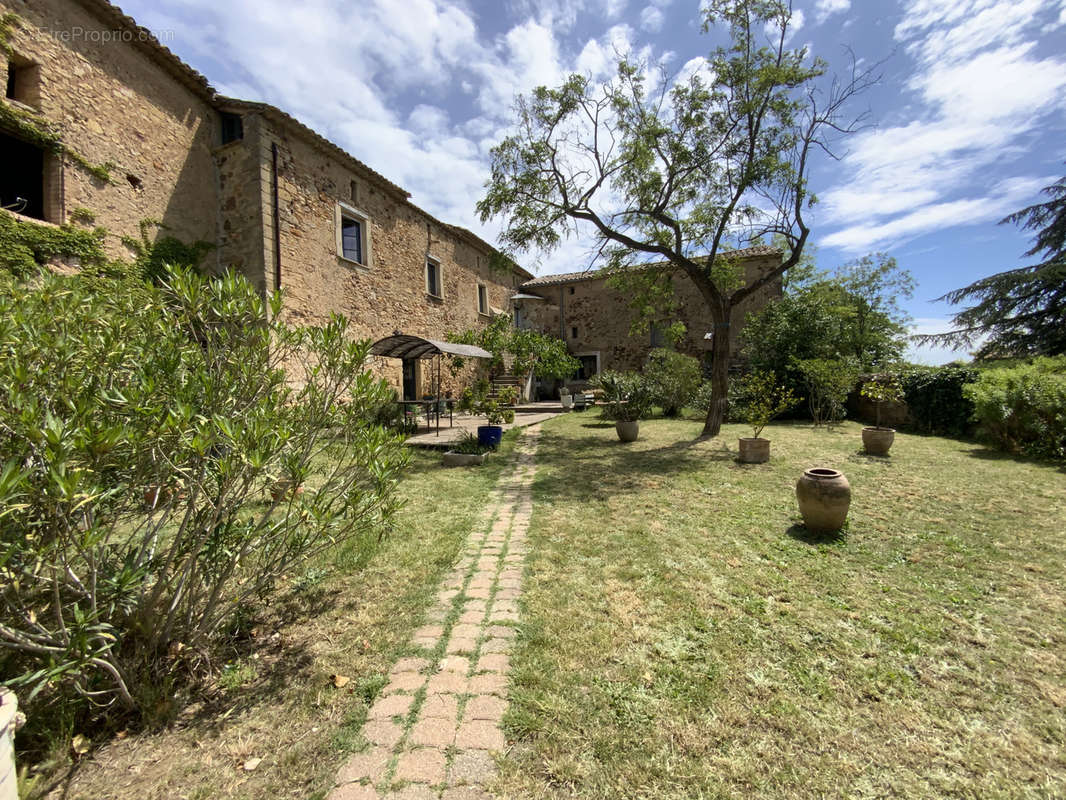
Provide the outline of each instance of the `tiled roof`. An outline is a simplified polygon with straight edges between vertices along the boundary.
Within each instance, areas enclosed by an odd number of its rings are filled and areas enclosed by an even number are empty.
[[[521,285],[522,289],[553,286],[589,280],[593,280],[604,277],[602,269],[592,269],[584,271],[540,276]],[[759,245],[753,247],[728,251],[730,256],[738,258],[752,258],[764,256],[782,255],[782,250],[772,246]],[[660,261],[646,264],[633,265],[632,269],[642,269],[664,265],[669,262]]]

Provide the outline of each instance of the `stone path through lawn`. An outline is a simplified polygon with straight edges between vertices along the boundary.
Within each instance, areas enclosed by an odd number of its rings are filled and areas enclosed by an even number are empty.
[[[476,522],[461,557],[443,584],[423,626],[414,632],[412,643],[419,655],[400,660],[391,671],[389,681],[370,710],[363,732],[371,747],[352,756],[340,770],[328,800],[370,800],[377,797],[395,800],[483,800],[491,797],[483,788],[496,774],[496,757],[507,747],[500,725],[506,706],[510,649],[514,638],[532,502],[535,451],[540,427],[529,427],[517,445],[515,466],[503,473]]]

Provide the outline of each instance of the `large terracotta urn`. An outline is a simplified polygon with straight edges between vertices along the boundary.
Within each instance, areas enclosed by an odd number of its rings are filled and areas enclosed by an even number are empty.
[[[862,428],[862,439],[865,450],[867,454],[878,456],[887,456],[894,440],[895,429],[884,427],[871,426]]]
[[[619,439],[623,442],[633,442],[638,438],[639,432],[639,421],[634,420],[626,421],[620,420],[616,422],[616,431]]]
[[[796,492],[798,503],[805,527],[810,531],[820,533],[837,531],[844,525],[850,505],[851,491],[849,482],[841,472],[827,468],[817,467],[805,470],[802,477],[797,481]]]

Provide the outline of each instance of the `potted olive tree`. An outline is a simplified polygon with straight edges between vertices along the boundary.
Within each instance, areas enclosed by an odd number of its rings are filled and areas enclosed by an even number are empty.
[[[898,402],[903,399],[903,389],[899,380],[893,376],[877,376],[865,382],[860,390],[861,396],[873,402],[875,406],[875,426],[862,428],[862,439],[865,451],[870,455],[881,456],[887,455],[894,441],[895,429],[881,426],[881,410],[883,404]]]
[[[595,379],[595,383],[603,392],[606,416],[614,420],[618,437],[622,442],[631,442],[637,440],[639,433],[639,420],[648,413],[651,402],[651,393],[647,383],[639,373],[631,372],[623,373],[611,371],[604,371]]]
[[[779,384],[775,374],[771,372],[755,371],[744,377],[740,383],[739,390],[742,401],[740,416],[753,430],[753,437],[740,437],[738,461],[742,463],[763,463],[770,460],[770,441],[759,436],[769,421],[795,406],[798,400],[790,389]]]

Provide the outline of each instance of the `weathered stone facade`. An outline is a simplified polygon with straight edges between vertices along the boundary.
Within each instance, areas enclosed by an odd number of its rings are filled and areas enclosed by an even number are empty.
[[[538,300],[524,299],[515,303],[522,324],[563,337],[571,354],[580,357],[595,357],[598,370],[628,370],[641,368],[653,346],[660,346],[654,329],[641,335],[630,335],[636,315],[621,292],[611,286],[602,274],[595,272],[543,276],[521,285],[521,293],[542,298]],[[692,281],[686,276],[679,274],[673,278],[677,308],[676,319],[663,319],[663,328],[676,320],[685,323],[686,335],[676,346],[679,351],[703,360],[711,351],[711,340],[705,337],[714,330],[709,310]],[[761,307],[772,298],[780,296],[782,289],[778,279],[748,298],[735,309],[729,328],[732,355],[737,356],[738,334],[748,313]],[[750,283],[781,263],[781,253],[773,248],[757,247],[738,253],[745,269],[745,280]]]
[[[206,241],[216,245],[204,265],[216,270],[235,267],[265,292],[282,287],[288,319],[297,324],[321,324],[334,312],[349,318],[354,336],[376,339],[397,331],[436,339],[486,323],[494,311],[508,310],[516,286],[533,276],[520,268],[500,273],[489,269],[494,249],[472,233],[440,221],[411,203],[407,192],[276,108],[217,96],[204,79],[172,55],[147,32],[103,0],[0,0],[0,15],[9,11],[19,16],[2,69],[19,69],[19,83],[33,91],[2,101],[61,131],[64,144],[92,165],[107,165],[112,179],[105,182],[69,157],[46,153],[41,180],[48,198],[37,217],[54,224],[66,223],[73,209],[85,207],[108,232],[107,248],[113,257],[130,258],[121,238],[139,236],[142,220],[160,220],[166,233],[187,242]],[[365,227],[365,256],[360,264],[338,253],[341,208],[357,211]],[[433,382],[417,368],[415,394],[425,394]],[[400,365],[393,363],[380,368],[400,388]],[[427,261],[432,261],[438,278],[434,292],[427,282]],[[18,130],[0,130],[0,134],[19,140]],[[444,371],[446,388],[459,389]]]

